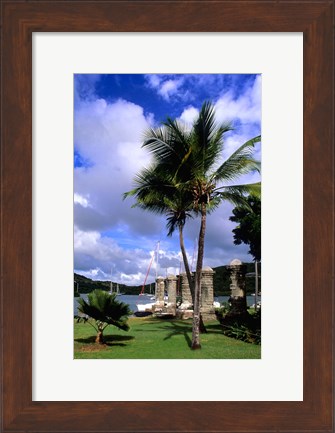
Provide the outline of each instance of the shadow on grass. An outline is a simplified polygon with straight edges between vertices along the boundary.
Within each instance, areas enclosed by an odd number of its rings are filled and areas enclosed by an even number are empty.
[[[178,329],[181,331],[185,330],[185,328],[188,328],[191,332],[192,330],[192,322],[187,322],[189,321],[182,322],[178,320],[179,321],[169,321],[168,323],[174,327],[174,329]],[[222,327],[220,323],[214,324],[206,324],[205,322],[205,326],[207,333],[218,333],[222,334]],[[159,328],[162,329],[169,330],[171,326],[166,326]],[[161,322],[159,322],[163,324],[165,321],[165,325],[167,321],[166,320]]]
[[[188,334],[192,332],[192,328],[189,323],[185,325],[183,323],[170,321],[172,322],[169,322],[173,329],[164,339],[164,341],[169,339],[177,335],[183,335],[186,341],[187,345],[191,348],[192,343],[190,338]],[[162,329],[168,330],[172,329],[171,328],[171,326],[166,326]]]
[[[162,327],[165,331],[171,331],[164,339],[167,340],[177,335],[183,335],[190,349],[192,344],[189,334],[193,333],[192,332],[192,323],[188,322],[183,323],[179,321],[169,321],[169,325]],[[222,328],[220,324],[216,324],[205,325],[208,334],[219,334],[223,336]],[[173,328],[172,331],[171,327]]]
[[[205,328],[206,326],[207,333],[219,334],[223,334],[222,329],[222,327],[220,323],[216,324],[206,325],[206,322],[205,324]]]
[[[123,341],[127,341],[132,340],[136,337],[131,336],[111,335],[105,335],[104,338],[104,342],[101,346],[125,346],[127,345],[121,342]],[[96,336],[89,336],[91,337],[83,338],[78,338],[73,340],[77,342],[84,344],[90,344],[95,343]],[[99,346],[98,343],[97,346]]]
[[[143,322],[143,325],[146,326],[145,331],[146,332],[160,332],[163,330],[170,330],[171,328],[170,324],[171,325],[175,327],[179,327],[181,330],[187,328],[192,329],[192,322],[182,322],[179,320],[167,319],[155,318],[151,320]],[[132,328],[133,333],[134,332],[141,332],[141,328],[140,327],[142,324],[135,330]],[[150,328],[152,324],[152,328],[150,330]]]

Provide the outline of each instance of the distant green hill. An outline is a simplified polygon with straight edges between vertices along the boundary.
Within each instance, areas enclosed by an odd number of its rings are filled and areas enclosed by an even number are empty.
[[[106,281],[102,281],[94,280],[90,279],[78,274],[74,273],[74,290],[76,291],[77,287],[77,283],[78,283],[79,293],[88,293],[94,290],[95,289],[109,290],[110,288],[110,282]]]
[[[229,271],[226,266],[220,266],[212,269],[215,271],[214,278],[214,292],[215,296],[230,295],[230,284]],[[95,289],[100,289],[108,291],[110,290],[110,281],[102,281],[90,279],[75,273],[74,276],[74,290],[76,293],[77,286],[77,282],[79,287],[79,293],[88,293]],[[142,285],[136,286],[130,286],[123,284],[119,284],[119,292],[129,295],[138,295],[142,289]],[[255,279],[251,277],[246,279],[247,285],[247,293],[255,293]],[[247,267],[247,273],[254,273],[254,263],[246,263]],[[145,284],[145,293],[150,293],[150,284]],[[259,279],[259,290],[261,290],[261,279]],[[116,287],[116,282],[113,282],[114,288]],[[261,267],[259,264],[259,273]]]
[[[76,290],[77,282],[79,287],[79,293],[89,293],[95,289],[99,289],[107,291],[110,291],[111,286],[111,282],[107,281],[93,280],[78,274],[74,273],[74,290]],[[133,294],[135,295],[140,293],[142,286],[128,286],[123,284],[119,284],[119,292],[126,294]],[[114,290],[116,289],[116,282],[113,282]],[[147,285],[149,291],[149,285]]]

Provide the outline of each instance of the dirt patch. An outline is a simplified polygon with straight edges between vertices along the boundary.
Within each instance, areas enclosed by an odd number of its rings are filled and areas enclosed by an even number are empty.
[[[106,350],[109,346],[105,344],[94,344],[90,345],[86,345],[81,347],[80,350],[82,352],[98,352],[102,350]]]

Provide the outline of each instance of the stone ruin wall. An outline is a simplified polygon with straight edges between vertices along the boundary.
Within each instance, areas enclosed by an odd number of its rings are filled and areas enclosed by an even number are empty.
[[[214,299],[214,295],[213,280],[214,272],[211,268],[207,267],[202,270],[201,283],[201,289],[200,310],[204,321],[207,321],[215,319],[215,310],[213,305]],[[180,292],[183,304],[193,304],[192,297],[186,273],[181,273]],[[183,314],[183,317],[187,315],[189,318],[190,314]],[[170,276],[166,281],[169,281]],[[177,281],[176,277],[173,278]],[[194,278],[194,275],[191,276]],[[169,295],[169,289],[168,292]]]
[[[201,281],[201,290],[200,307],[200,311],[202,315],[203,321],[207,321],[215,319],[215,310],[213,305],[214,299],[214,291],[213,282],[214,272],[211,268],[207,267],[202,270]]]
[[[231,293],[230,300],[231,308],[228,314],[230,316],[236,316],[243,315],[247,314],[246,286],[246,266],[238,259],[234,259],[227,268],[230,270],[230,276],[231,282],[230,287]]]
[[[181,273],[180,276],[181,281],[180,288],[180,293],[182,300],[183,303],[188,303],[193,304],[192,299],[192,297],[186,273]],[[192,274],[192,278],[194,278],[193,276]]]
[[[157,278],[156,304],[154,310],[158,311],[162,311],[166,313],[173,314],[181,318],[191,318],[193,311],[185,308],[181,315],[180,309],[176,309],[177,283],[177,277],[170,275],[166,278],[162,277]],[[230,284],[231,294],[230,300],[231,304],[230,315],[236,315],[245,314],[247,310],[245,283],[246,266],[239,259],[234,259],[227,268],[230,270],[231,286]],[[206,267],[202,270],[201,279],[201,287],[200,310],[202,315],[203,321],[207,321],[215,319],[215,309],[213,305],[214,299],[214,290],[213,283],[214,271],[210,267]],[[186,273],[180,273],[180,293],[183,304],[193,304],[192,297]],[[168,300],[164,302],[164,291],[166,290],[168,294]]]

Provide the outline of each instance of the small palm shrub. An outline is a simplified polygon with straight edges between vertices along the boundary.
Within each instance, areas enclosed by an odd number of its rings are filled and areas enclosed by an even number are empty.
[[[129,326],[127,322],[129,317],[132,313],[128,305],[116,299],[116,294],[109,294],[108,292],[98,289],[97,289],[88,294],[88,303],[82,297],[78,301],[78,311],[85,316],[76,316],[78,322],[83,321],[89,323],[97,331],[96,343],[102,344],[104,342],[103,333],[106,328],[110,325],[116,326],[116,327],[125,331],[129,331]],[[95,323],[88,321],[88,317],[94,319]]]

